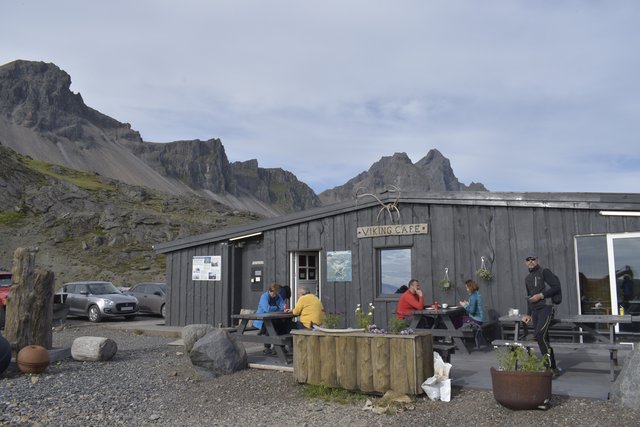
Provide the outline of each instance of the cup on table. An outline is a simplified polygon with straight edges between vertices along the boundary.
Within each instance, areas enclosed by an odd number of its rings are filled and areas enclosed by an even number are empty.
[[[444,309],[448,308],[448,304],[446,303],[442,303],[441,307]]]

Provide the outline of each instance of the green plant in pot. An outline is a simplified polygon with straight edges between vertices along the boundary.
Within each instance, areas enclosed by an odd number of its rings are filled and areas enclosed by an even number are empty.
[[[548,369],[545,359],[539,357],[529,349],[517,344],[513,344],[503,347],[495,347],[498,364],[498,368],[491,367],[491,374],[494,397],[501,405],[514,410],[547,408],[551,399],[552,385],[552,371]]]

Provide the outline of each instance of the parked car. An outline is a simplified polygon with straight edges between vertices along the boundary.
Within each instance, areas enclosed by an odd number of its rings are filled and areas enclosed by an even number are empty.
[[[0,271],[0,306],[6,306],[6,299],[9,293],[12,283],[12,273],[4,271]]]
[[[139,305],[139,311],[142,313],[160,314],[162,317],[166,317],[166,301],[167,287],[166,283],[138,283],[129,289],[126,293],[134,296],[138,299]]]
[[[0,271],[0,329],[4,328],[6,311],[6,299],[9,293],[12,283],[12,276],[10,272]]]
[[[58,293],[62,294],[66,294],[66,303],[69,308],[68,316],[87,316],[91,322],[99,322],[105,317],[114,317],[123,316],[128,320],[133,319],[138,313],[138,301],[135,296],[124,294],[115,287],[112,282],[100,281],[87,281],[83,282],[73,282],[64,284]]]

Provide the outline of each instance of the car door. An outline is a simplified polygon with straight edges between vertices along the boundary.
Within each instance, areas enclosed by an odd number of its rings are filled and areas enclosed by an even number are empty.
[[[135,296],[138,301],[138,308],[140,312],[149,312],[147,294],[148,292],[147,285],[143,284],[139,284],[131,289],[130,294]]]
[[[85,295],[80,294],[81,289],[84,289],[86,292],[86,285],[78,284],[74,285],[68,285],[64,287],[64,292],[67,292],[67,297],[66,302],[69,308],[69,315],[79,315],[81,316],[86,314],[84,308],[86,299]]]
[[[165,300],[164,293],[160,286],[156,285],[148,285],[147,295],[148,299],[147,303],[150,311],[156,314],[161,314],[161,307]]]

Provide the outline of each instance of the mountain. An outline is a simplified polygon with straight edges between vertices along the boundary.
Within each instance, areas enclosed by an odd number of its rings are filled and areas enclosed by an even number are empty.
[[[396,153],[392,156],[384,157],[370,167],[368,171],[363,172],[350,180],[346,184],[321,192],[319,197],[322,204],[329,204],[345,200],[352,199],[359,188],[365,189],[367,193],[380,193],[392,185],[404,192],[418,192],[465,191],[487,191],[483,184],[473,183],[467,186],[459,182],[455,176],[448,160],[437,149],[431,149],[426,156],[414,164],[412,162],[406,153]]]
[[[299,181],[292,173],[279,169],[260,169],[256,160],[230,164],[220,140],[214,139],[203,141],[179,141],[163,144],[143,141],[138,132],[134,131],[128,123],[122,123],[86,106],[81,96],[70,91],[71,77],[53,64],[19,60],[0,66],[0,143],[33,158],[77,169],[90,171],[133,185],[139,185],[176,195],[194,193],[213,199],[234,209],[249,210],[269,217],[319,206],[319,200],[310,187]]]
[[[343,185],[323,192],[318,196],[292,173],[279,168],[260,168],[256,159],[230,164],[220,139],[178,141],[167,143],[146,142],[128,123],[122,123],[85,105],[81,95],[70,92],[71,77],[53,64],[19,60],[0,66],[0,143],[32,158],[80,170],[91,171],[127,184],[147,187],[175,195],[194,194],[214,200],[232,209],[244,210],[266,216],[274,216],[350,199],[360,187],[369,192],[382,192],[391,184],[403,192],[422,191],[487,191],[482,184],[472,183],[468,186],[460,183],[454,174],[449,161],[437,150],[431,149],[425,157],[413,164],[405,153],[398,153],[375,162],[369,170],[360,174]]]
[[[17,247],[38,247],[37,265],[55,272],[57,285],[74,280],[112,280],[118,285],[131,285],[140,281],[165,281],[165,256],[155,254],[152,248],[155,244],[255,221],[261,218],[245,212],[231,211],[220,203],[192,194],[174,195],[140,186],[133,186],[93,173],[32,159],[0,145],[0,187],[2,194],[0,209],[0,269],[10,269],[14,252]]]

